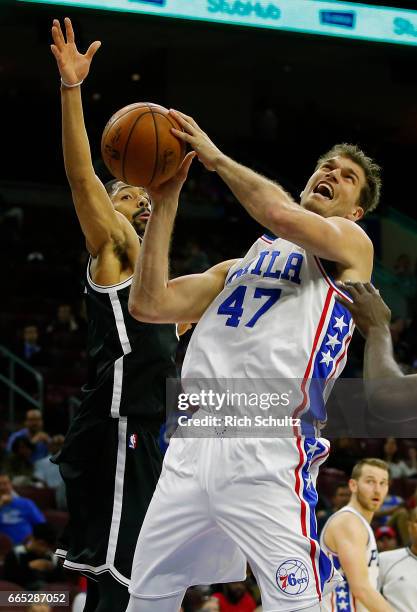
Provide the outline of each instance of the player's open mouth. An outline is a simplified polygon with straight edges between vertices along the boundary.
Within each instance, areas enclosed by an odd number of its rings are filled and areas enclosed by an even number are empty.
[[[323,198],[328,200],[332,200],[334,196],[334,193],[333,188],[329,183],[322,181],[320,181],[313,190],[313,193],[320,195]]]
[[[150,216],[150,212],[147,210],[140,209],[133,215],[133,219],[135,220],[146,221],[148,220]]]

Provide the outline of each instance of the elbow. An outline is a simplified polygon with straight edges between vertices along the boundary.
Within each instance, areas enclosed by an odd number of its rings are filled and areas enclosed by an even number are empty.
[[[284,239],[291,235],[291,215],[288,208],[285,204],[275,205],[271,205],[267,213],[266,226],[277,236],[284,238]]]
[[[129,299],[128,305],[128,309],[129,313],[132,317],[138,321],[146,323],[159,323],[158,319],[157,314],[155,310],[148,307],[142,303],[134,300],[135,299]]]
[[[91,189],[93,181],[95,183],[98,179],[95,174],[92,168],[84,170],[70,171],[66,167],[66,174],[71,190],[76,193],[88,192]]]

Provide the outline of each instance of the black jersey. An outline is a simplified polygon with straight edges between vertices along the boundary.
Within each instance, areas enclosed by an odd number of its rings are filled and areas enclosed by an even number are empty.
[[[63,448],[59,456],[59,462],[87,459],[100,438],[102,429],[106,420],[110,417],[116,418],[130,416],[140,417],[142,425],[157,432],[165,419],[166,378],[176,378],[175,354],[178,342],[176,324],[151,324],[139,322],[128,313],[128,300],[132,277],[119,284],[107,287],[95,284],[91,278],[88,266],[85,292],[88,320],[88,340],[87,344],[88,380],[82,390],[83,396],[81,406],[72,422]]]

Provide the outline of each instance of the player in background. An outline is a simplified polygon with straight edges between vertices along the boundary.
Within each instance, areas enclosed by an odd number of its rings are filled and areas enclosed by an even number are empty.
[[[353,302],[345,301],[341,295],[340,300],[351,313],[355,322],[366,341],[364,359],[364,379],[366,383],[368,400],[371,408],[380,418],[392,423],[404,424],[407,429],[404,435],[411,435],[410,426],[416,427],[417,419],[417,412],[415,408],[415,399],[417,395],[417,374],[404,374],[395,360],[390,329],[391,313],[389,308],[384,302],[377,289],[371,283],[349,282],[343,283],[339,286],[351,295]]]
[[[365,458],[354,466],[349,484],[351,495],[350,503],[341,509],[328,519],[321,534],[321,544],[324,551],[332,558],[336,568],[344,574],[345,582],[324,598],[322,609],[327,612],[389,612],[393,610],[378,591],[378,552],[374,534],[370,525],[375,512],[380,508],[388,492],[389,478],[388,465],[381,459]]]
[[[384,552],[380,554],[379,585],[381,592],[396,612],[409,612],[415,609],[417,600],[417,508],[413,508],[409,513],[408,528],[410,543],[409,547],[404,547],[394,550]]]
[[[68,542],[57,551],[65,559],[64,566],[81,572],[89,578],[85,612],[117,612],[126,608],[128,597],[128,587],[135,543],[147,508],[159,476],[162,460],[157,441],[159,429],[165,417],[165,378],[176,376],[175,357],[178,337],[175,325],[149,325],[139,323],[128,314],[128,297],[136,262],[140,256],[141,237],[151,212],[150,194],[142,188],[112,180],[106,189],[95,174],[83,117],[81,84],[88,75],[92,59],[100,46],[98,41],[91,44],[85,55],[77,51],[71,20],[65,18],[66,39],[57,20],[53,21],[51,49],[61,74],[62,138],[65,168],[77,214],[90,256],[85,285],[88,319],[88,381],[83,390],[82,404],[70,426],[63,447],[56,459],[65,483],[70,520],[67,536]],[[190,154],[169,184],[173,197],[177,198],[192,159]]]
[[[206,168],[217,172],[252,217],[271,232],[256,240],[242,260],[223,262],[204,273],[168,280],[169,248],[177,206],[177,197],[169,197],[155,205],[147,226],[129,301],[130,312],[139,320],[155,322],[186,321],[198,322],[187,350],[182,371],[183,381],[220,379],[233,380],[289,380],[303,398],[293,414],[303,416],[303,426],[281,438],[231,437],[219,430],[199,439],[171,438],[161,477],[139,536],[133,565],[128,612],[176,612],[188,585],[244,580],[247,558],[259,583],[264,611],[319,610],[323,593],[335,585],[331,561],[321,552],[316,532],[315,509],[317,498],[315,484],[319,467],[329,452],[329,443],[319,435],[324,419],[327,384],[340,374],[353,329],[349,312],[334,300],[339,291],[325,269],[331,269],[335,279],[370,280],[373,254],[372,243],[356,222],[378,203],[380,185],[379,168],[354,145],[337,145],[320,159],[297,204],[280,186],[225,156],[189,116],[173,112],[185,132],[172,132],[190,144]],[[313,397],[310,393],[313,378],[325,387]]]

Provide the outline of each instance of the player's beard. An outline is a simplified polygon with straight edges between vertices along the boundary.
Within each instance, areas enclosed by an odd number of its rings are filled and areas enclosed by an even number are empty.
[[[380,507],[375,507],[375,504],[364,495],[361,492],[359,488],[356,494],[356,495],[356,496],[358,503],[366,510],[370,512],[375,512]]]
[[[143,238],[146,227],[147,220],[145,221],[135,218],[132,221],[132,225],[138,235],[142,240]]]

